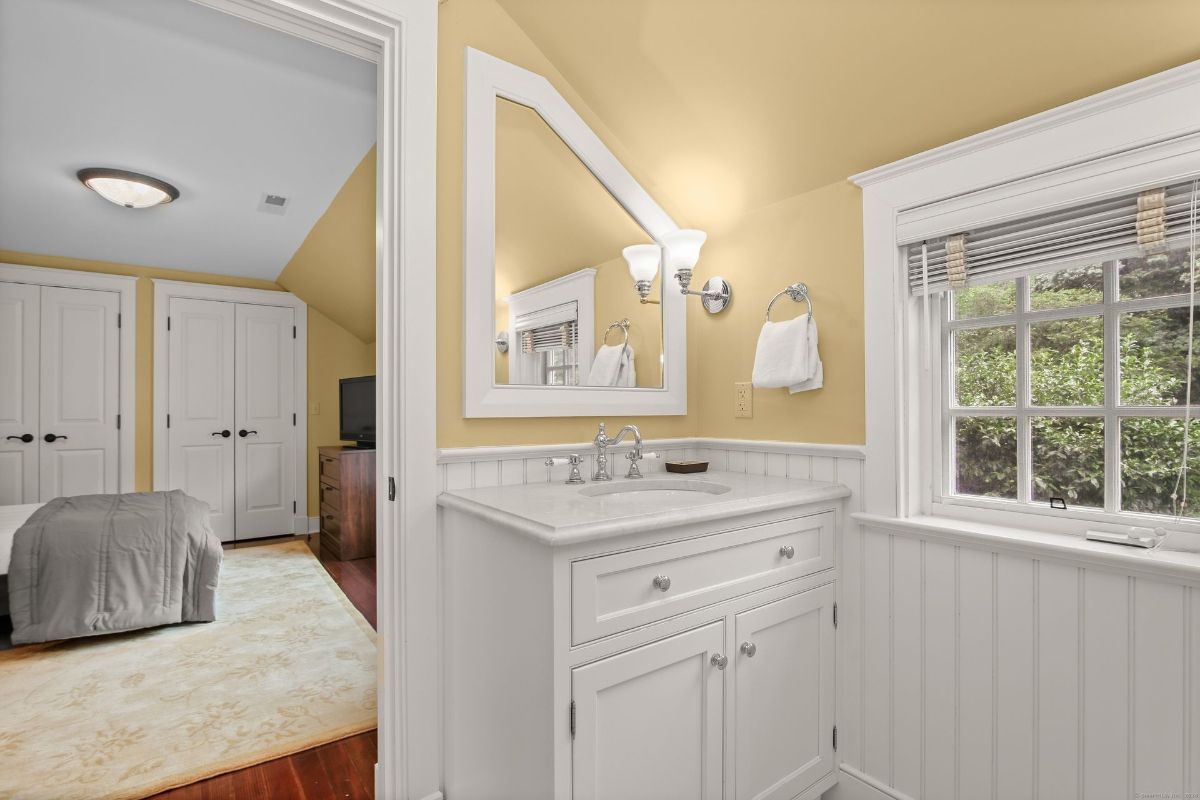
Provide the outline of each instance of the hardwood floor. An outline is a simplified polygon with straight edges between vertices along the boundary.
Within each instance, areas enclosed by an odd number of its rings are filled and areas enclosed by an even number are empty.
[[[330,798],[370,799],[374,797],[374,766],[377,756],[377,736],[375,730],[258,765],[185,786],[154,796],[155,800],[326,800]],[[376,564],[374,558],[351,561],[337,561],[321,558],[323,565],[346,595],[372,626],[376,626]],[[320,557],[318,535],[308,536],[310,548]],[[235,545],[243,547],[274,543],[279,540],[265,540]]]

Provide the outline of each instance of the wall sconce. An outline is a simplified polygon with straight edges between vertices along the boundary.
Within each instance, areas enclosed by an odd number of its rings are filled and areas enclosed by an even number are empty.
[[[725,309],[731,301],[732,288],[729,282],[720,277],[710,278],[703,286],[701,291],[690,290],[690,286],[693,270],[698,260],[700,249],[706,239],[706,233],[698,230],[682,229],[668,235],[663,241],[666,252],[667,268],[673,272],[680,286],[682,294],[699,296],[704,307],[709,313],[716,314]]]
[[[642,244],[629,246],[623,249],[622,254],[628,264],[630,273],[634,281],[635,288],[639,295],[641,304],[657,304],[661,301],[648,299],[652,284],[658,272],[662,254],[660,246],[656,244]]]

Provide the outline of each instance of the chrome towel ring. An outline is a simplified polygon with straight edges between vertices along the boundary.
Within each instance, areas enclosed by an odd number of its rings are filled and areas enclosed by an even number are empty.
[[[807,304],[809,316],[813,317],[813,307],[807,285],[803,283],[795,283],[790,285],[775,295],[768,305],[765,317],[769,322],[771,310],[777,300],[786,294],[792,301],[797,302],[803,300]]]
[[[614,329],[620,329],[624,336],[622,344],[626,345],[628,344],[630,321],[627,319],[623,319],[609,325],[605,331],[603,338],[603,344],[607,345],[608,334]]]

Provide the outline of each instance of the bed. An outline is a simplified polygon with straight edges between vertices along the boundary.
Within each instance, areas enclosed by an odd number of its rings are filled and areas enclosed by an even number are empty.
[[[216,589],[222,553],[220,542],[211,529],[208,505],[177,491],[55,498],[48,503],[0,508],[0,568],[6,577],[7,611],[12,619],[14,644],[59,640],[185,622],[215,620]]]
[[[42,503],[20,505],[0,506],[0,616],[9,615],[7,581],[13,537],[16,531]]]

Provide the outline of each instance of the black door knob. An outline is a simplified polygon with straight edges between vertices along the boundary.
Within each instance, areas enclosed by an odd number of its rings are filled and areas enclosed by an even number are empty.
[[[238,433],[240,437],[244,438],[250,435],[258,435],[258,432],[256,430],[252,430],[240,429]]]
[[[223,438],[229,438],[231,435],[231,430],[225,429],[220,431],[211,433],[213,437],[219,436]]]
[[[33,434],[26,433],[22,435],[11,435],[6,437],[6,440],[18,440],[22,442],[27,443],[33,442],[35,438]]]
[[[70,437],[63,435],[56,435],[52,433],[48,433],[43,437],[44,441],[48,443],[52,443],[59,439],[66,440]]]

